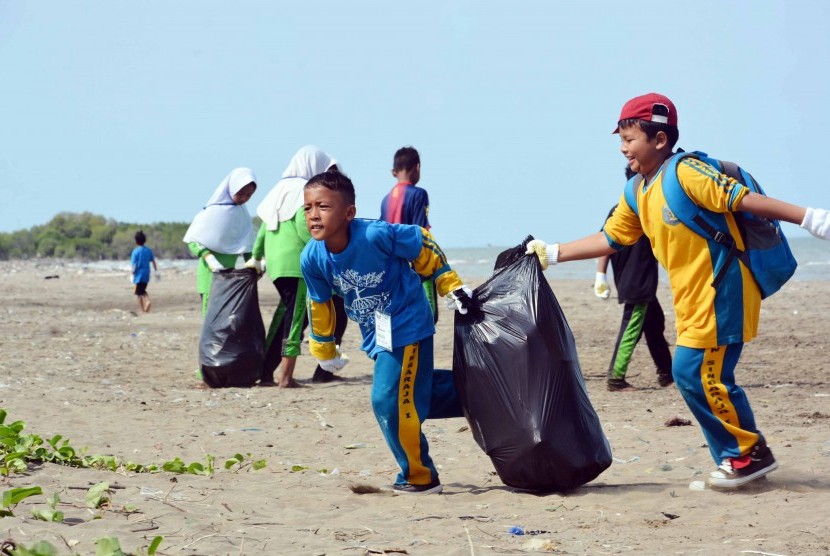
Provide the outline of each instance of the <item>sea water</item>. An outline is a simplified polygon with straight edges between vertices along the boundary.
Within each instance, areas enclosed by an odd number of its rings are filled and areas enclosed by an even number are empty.
[[[798,263],[798,267],[793,279],[801,281],[830,280],[830,242],[810,237],[799,237],[787,239]],[[448,248],[444,250],[451,267],[458,272],[463,280],[480,280],[490,276],[498,254],[508,247],[479,247],[477,248]],[[593,283],[596,270],[596,259],[573,261],[562,264],[548,270],[546,274],[549,280],[564,279],[585,279]],[[661,279],[668,281],[664,272],[661,268]]]
[[[491,276],[497,255],[509,247],[506,246],[486,246],[488,247],[444,248],[450,266],[457,271],[462,280],[474,284],[479,284]],[[788,240],[799,264],[793,279],[799,281],[830,280],[830,242],[820,240],[810,237],[796,237]],[[596,259],[564,263],[548,270],[546,274],[550,280],[563,279],[584,279],[593,284],[596,268]],[[82,262],[66,261],[66,267],[99,271],[130,272],[130,261],[106,261]],[[166,260],[162,259],[157,261],[162,272],[166,269],[175,269],[183,271],[195,270],[196,264],[195,259],[176,260]],[[661,280],[667,281],[664,273],[661,268]]]

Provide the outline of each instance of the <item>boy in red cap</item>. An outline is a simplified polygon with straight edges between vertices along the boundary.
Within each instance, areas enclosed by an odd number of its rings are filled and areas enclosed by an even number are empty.
[[[549,245],[539,239],[528,242],[528,252],[538,255],[543,267],[560,262],[600,257],[633,244],[644,234],[650,239],[655,256],[668,272],[676,316],[677,338],[672,374],[687,404],[699,423],[718,468],[708,476],[708,485],[717,488],[735,488],[761,477],[779,467],[757,426],[745,392],[735,382],[734,372],[744,344],[756,336],[760,311],[761,293],[749,269],[736,257],[725,279],[713,287],[714,266],[725,248],[687,228],[669,209],[664,196],[661,167],[671,157],[679,135],[677,112],[671,100],[661,94],[651,93],[630,100],[624,105],[614,132],[620,135],[622,152],[632,170],[644,177],[635,192],[637,212],[630,208],[624,194],[601,232],[567,243]],[[755,193],[712,167],[695,158],[683,158],[677,165],[677,177],[684,191],[697,205],[723,216],[731,230],[738,232],[733,213],[739,211],[797,224],[820,239],[830,239],[830,211],[801,207]],[[732,233],[739,249],[745,248],[739,233]]]

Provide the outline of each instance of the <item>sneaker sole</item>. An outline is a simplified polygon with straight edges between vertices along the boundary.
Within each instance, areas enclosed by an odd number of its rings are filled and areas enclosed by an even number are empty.
[[[733,489],[744,485],[752,481],[762,477],[778,468],[778,462],[774,461],[772,464],[749,475],[739,477],[735,479],[721,479],[713,477],[708,478],[707,483],[710,487],[718,489]]]
[[[430,489],[420,491],[416,491],[398,490],[393,487],[386,487],[389,492],[390,490],[393,495],[401,495],[405,496],[412,495],[416,495],[437,494],[443,492],[443,486],[444,485],[440,484]]]
[[[630,392],[637,391],[640,389],[636,387],[631,385],[627,385],[629,386],[619,387],[609,387],[606,389],[610,392]]]

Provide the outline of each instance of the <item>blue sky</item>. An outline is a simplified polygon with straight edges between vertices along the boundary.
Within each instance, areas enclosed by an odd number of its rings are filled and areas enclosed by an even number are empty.
[[[612,130],[625,100],[653,90],[670,96],[679,110],[680,146],[738,162],[753,173],[769,194],[799,204],[830,208],[830,187],[825,183],[830,107],[830,3],[821,0],[656,2],[582,1],[319,1],[285,2],[0,0],[0,231],[7,232],[45,223],[60,211],[89,211],[127,222],[189,221],[231,168],[250,165],[261,185],[248,207],[251,211],[277,181],[294,152],[304,144],[316,144],[337,158],[356,184],[358,216],[378,217],[380,200],[395,182],[389,174],[395,149],[412,144],[422,153],[422,184],[430,193],[433,233],[447,247],[513,245],[530,233],[552,242],[573,239],[597,230],[622,190],[624,160]],[[799,228],[787,224],[786,232],[800,236]]]

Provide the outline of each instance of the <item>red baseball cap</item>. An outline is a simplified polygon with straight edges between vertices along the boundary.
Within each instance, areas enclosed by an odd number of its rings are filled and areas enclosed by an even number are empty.
[[[618,122],[628,119],[638,119],[646,121],[651,121],[676,126],[678,125],[677,111],[671,100],[666,96],[656,93],[649,93],[644,95],[636,97],[626,102],[622,109]],[[655,114],[654,111],[655,106],[662,106],[668,111],[668,115]],[[619,127],[618,127],[611,133],[619,133]]]

